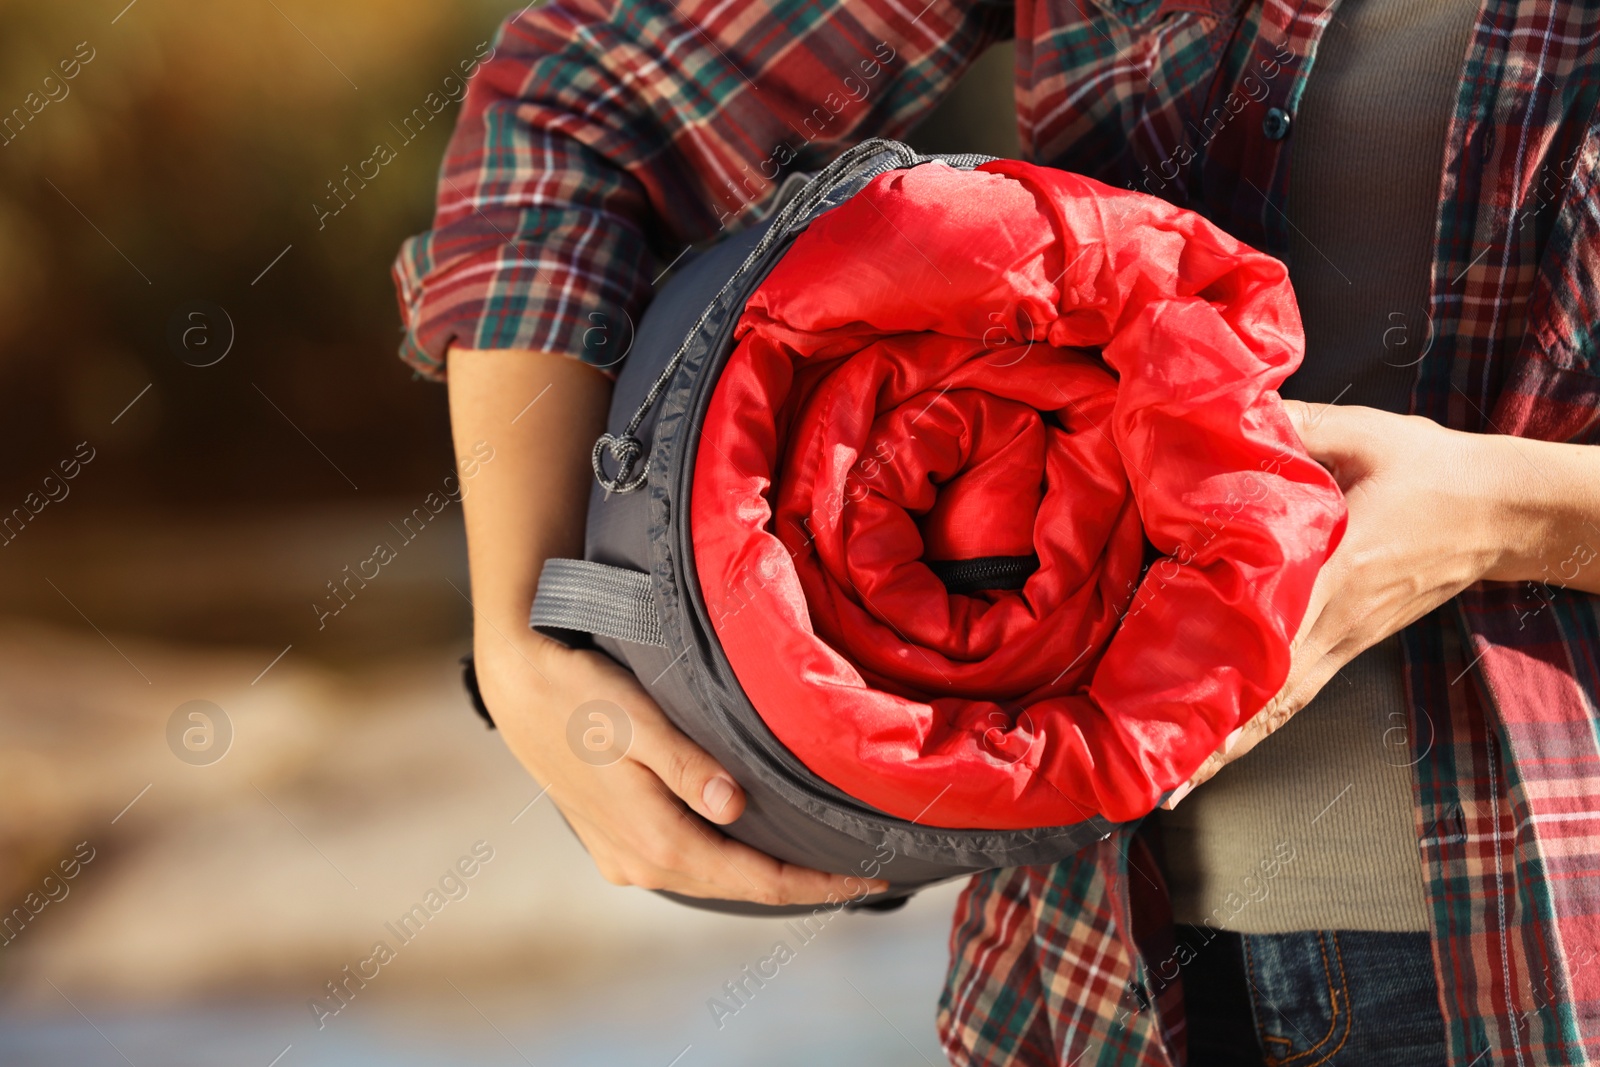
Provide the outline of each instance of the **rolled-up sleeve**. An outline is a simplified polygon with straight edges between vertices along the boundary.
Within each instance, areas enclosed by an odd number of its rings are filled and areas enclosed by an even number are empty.
[[[448,348],[549,350],[616,372],[656,280],[686,248],[748,224],[786,172],[818,165],[865,136],[900,136],[928,112],[987,45],[1011,35],[1012,8],[984,0],[906,6],[895,0],[755,3],[721,0],[553,0],[507,18],[468,87],[440,172],[433,228],[404,242],[393,268],[405,333],[400,355],[424,377],[443,380]]]

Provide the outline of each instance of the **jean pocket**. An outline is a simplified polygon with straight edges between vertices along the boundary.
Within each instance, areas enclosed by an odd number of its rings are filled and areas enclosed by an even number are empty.
[[[1271,1067],[1319,1067],[1330,1062],[1348,1042],[1353,1024],[1351,996],[1338,939],[1333,932],[1311,931],[1280,935],[1246,935],[1246,963],[1255,1015],[1265,1061]]]

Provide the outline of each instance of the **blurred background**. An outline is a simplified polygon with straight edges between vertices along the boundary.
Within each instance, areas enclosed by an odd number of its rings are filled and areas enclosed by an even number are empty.
[[[0,3],[0,226],[0,906],[0,1064],[639,1064],[942,1063],[932,1026],[955,886],[925,893],[898,914],[838,917],[733,1016],[715,1019],[707,1003],[786,935],[778,921],[711,916],[603,882],[539,790],[466,704],[456,663],[471,641],[460,508],[448,505],[334,616],[329,590],[452,474],[444,388],[416,380],[395,355],[400,329],[388,268],[400,239],[429,225],[434,174],[456,112],[453,103],[320,230],[313,203],[496,31],[506,3],[115,0],[51,4]],[[911,139],[922,149],[1016,154],[1008,47],[993,49]],[[433,889],[449,894],[424,929],[402,942],[388,928]],[[398,947],[373,979],[370,959],[377,940]],[[465,856],[476,873],[444,880]]]

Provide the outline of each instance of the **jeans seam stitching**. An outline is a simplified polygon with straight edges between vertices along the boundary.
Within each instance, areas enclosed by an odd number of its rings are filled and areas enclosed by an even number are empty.
[[[1333,1037],[1339,1022],[1340,1013],[1338,1000],[1333,988],[1332,975],[1329,967],[1325,941],[1321,931],[1317,931],[1316,935],[1324,970],[1324,974],[1330,998],[1330,1022],[1328,1030],[1324,1037],[1307,1049],[1275,1061],[1278,1067],[1287,1067],[1294,1062],[1313,1055],[1326,1046]],[[1341,1039],[1338,1046],[1320,1059],[1303,1064],[1302,1067],[1315,1067],[1319,1064],[1323,1063],[1343,1045],[1345,1039]],[[1341,984],[1343,981],[1342,959],[1341,961]],[[1348,1038],[1348,1025],[1344,1037]]]
[[[1335,958],[1340,973],[1340,992],[1343,996],[1345,1007],[1345,1029],[1337,1045],[1323,1057],[1305,1067],[1318,1067],[1333,1057],[1346,1044],[1353,1029],[1353,1010],[1349,996],[1347,976],[1342,966],[1342,953],[1338,945],[1337,932],[1333,937]],[[1334,994],[1330,984],[1330,997]]]

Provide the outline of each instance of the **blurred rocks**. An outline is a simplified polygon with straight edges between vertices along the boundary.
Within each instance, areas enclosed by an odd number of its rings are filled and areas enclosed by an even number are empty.
[[[0,630],[0,704],[12,711],[0,723],[0,866],[10,908],[79,840],[96,852],[61,901],[49,905],[5,947],[3,974],[12,990],[50,980],[93,996],[169,998],[296,985],[308,998],[386,939],[399,958],[381,972],[386,987],[433,974],[442,966],[540,981],[558,970],[568,980],[624,951],[637,960],[698,944],[723,920],[603,883],[546,798],[515,761],[465,704],[453,655],[444,649],[339,673],[287,656],[252,685],[273,651],[209,653],[111,634],[131,664],[92,633],[7,623]],[[171,711],[201,693],[230,719],[234,736],[226,755],[205,767],[184,763],[168,747],[166,728]],[[470,879],[450,879],[451,899],[405,944],[389,929],[478,843],[493,854]]]

